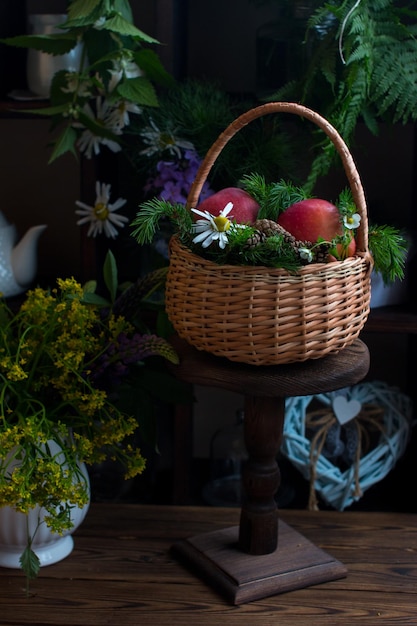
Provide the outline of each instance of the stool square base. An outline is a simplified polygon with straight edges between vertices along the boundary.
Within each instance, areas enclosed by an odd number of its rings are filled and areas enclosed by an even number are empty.
[[[279,519],[279,536],[278,547],[273,553],[259,556],[250,555],[241,551],[238,545],[239,527],[236,526],[195,536],[178,542],[172,546],[173,553],[222,594],[226,600],[236,605],[242,604],[270,596],[342,578],[348,574],[344,565],[322,550],[284,522]]]

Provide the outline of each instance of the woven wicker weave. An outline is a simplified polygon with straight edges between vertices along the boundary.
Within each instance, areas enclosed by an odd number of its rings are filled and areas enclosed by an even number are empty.
[[[256,266],[219,265],[196,255],[182,245],[176,235],[170,241],[170,262],[166,290],[166,311],[178,334],[196,348],[239,362],[256,365],[273,365],[319,358],[331,352],[336,352],[351,344],[361,331],[369,314],[371,258],[368,248],[368,228],[366,204],[360,178],[348,148],[337,132],[326,120],[310,109],[293,103],[274,102],[257,107],[242,115],[226,128],[209,150],[199,169],[188,198],[188,208],[197,206],[201,189],[216,159],[230,139],[242,128],[254,119],[270,113],[291,113],[309,119],[322,129],[334,144],[340,156],[361,220],[358,230],[356,255],[343,261],[311,264],[292,274],[285,270]]]
[[[286,402],[286,414],[281,451],[310,483],[310,488],[314,488],[323,501],[339,510],[343,510],[354,502],[360,499],[366,490],[383,479],[392,469],[405,451],[408,443],[412,425],[413,409],[411,399],[397,389],[379,381],[361,383],[341,391],[308,396],[289,398]],[[366,443],[357,446],[360,457],[357,468],[355,463],[344,469],[342,463],[338,466],[335,461],[322,454],[315,460],[315,470],[313,475],[311,441],[306,434],[309,410],[316,400],[331,410],[333,398],[340,393],[349,400],[357,400],[364,408],[368,405],[380,407],[382,416],[380,420],[380,429],[376,437],[369,426],[364,427],[372,446],[366,449]],[[351,423],[355,422],[359,418],[355,418]]]

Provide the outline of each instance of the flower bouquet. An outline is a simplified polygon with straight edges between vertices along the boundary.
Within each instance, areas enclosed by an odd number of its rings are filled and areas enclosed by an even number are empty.
[[[133,224],[133,235],[139,243],[150,242],[155,235],[161,219],[167,217],[175,224],[177,231],[170,244],[170,263],[166,291],[166,310],[179,335],[196,347],[233,360],[258,365],[286,363],[320,357],[342,349],[357,337],[369,313],[370,275],[373,265],[387,279],[402,277],[406,249],[405,240],[396,230],[386,226],[368,228],[366,201],[359,175],[347,146],[334,128],[317,113],[298,104],[276,102],[256,107],[241,115],[227,127],[210,148],[197,173],[185,206],[154,198],[142,204]],[[241,188],[225,188],[198,204],[201,189],[216,159],[228,142],[252,120],[276,112],[297,114],[316,124],[334,144],[343,164],[349,185],[340,195],[337,206],[325,200],[306,197],[306,192],[288,182],[267,183],[262,174],[248,174],[241,179]]]
[[[134,434],[138,428],[138,418],[119,403],[120,390],[135,368],[140,368],[147,357],[159,355],[175,363],[178,356],[166,340],[153,334],[139,331],[124,313],[136,303],[131,290],[126,304],[126,295],[116,296],[117,282],[111,255],[106,258],[105,279],[112,296],[110,302],[95,293],[93,281],[83,288],[75,279],[58,279],[55,289],[36,288],[28,292],[19,309],[13,312],[4,300],[0,300],[0,507],[10,507],[25,515],[38,506],[43,510],[45,524],[60,535],[72,527],[71,511],[75,506],[84,507],[89,501],[89,486],[80,469],[80,464],[100,463],[108,457],[122,462],[126,477],[136,476],[144,470],[145,460],[138,448],[132,444]],[[36,576],[40,563],[31,547],[35,536],[29,534],[26,548],[21,557],[21,565],[28,578]],[[136,296],[141,291],[135,286]]]

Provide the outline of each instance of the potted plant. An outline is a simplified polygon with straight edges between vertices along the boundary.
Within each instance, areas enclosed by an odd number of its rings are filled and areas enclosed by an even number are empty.
[[[123,140],[123,132],[130,122],[132,115],[140,115],[143,107],[155,107],[159,104],[154,84],[171,85],[172,81],[152,47],[160,43],[134,25],[131,7],[128,0],[92,0],[87,3],[82,0],[68,0],[67,19],[57,26],[58,33],[21,35],[1,40],[6,44],[35,50],[51,55],[65,55],[77,47],[81,49],[78,67],[74,71],[60,70],[53,75],[49,95],[49,106],[34,108],[31,112],[51,118],[52,127],[57,133],[53,146],[50,162],[69,151],[75,154],[79,151],[88,158],[98,154],[103,147],[119,153]]]
[[[88,477],[83,469],[83,464],[99,463],[106,458],[116,459],[123,465],[126,478],[141,474],[145,466],[145,460],[137,446],[132,444],[134,435],[141,423],[141,418],[126,409],[120,400],[125,384],[135,386],[134,371],[142,367],[144,360],[156,354],[176,363],[176,353],[167,341],[151,332],[139,331],[133,322],[132,309],[137,315],[139,298],[145,294],[140,284],[134,285],[127,301],[123,294],[117,297],[117,274],[113,257],[110,252],[106,260],[104,276],[111,295],[110,301],[95,293],[95,281],[82,287],[75,279],[58,279],[56,289],[36,288],[28,292],[18,310],[12,310],[3,298],[0,302],[0,416],[0,514],[9,518],[13,510],[27,521],[33,512],[36,520],[26,531],[24,546],[13,546],[14,540],[7,533],[1,548],[10,551],[21,550],[20,563],[28,579],[36,576],[41,563],[36,551],[36,539],[47,526],[57,537],[73,530],[75,524],[74,509],[87,507],[90,495]],[[147,278],[147,292],[153,283]],[[5,533],[3,521],[0,526]]]

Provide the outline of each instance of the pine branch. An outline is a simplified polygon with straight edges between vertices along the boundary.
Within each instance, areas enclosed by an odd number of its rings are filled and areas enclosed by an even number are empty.
[[[267,184],[263,176],[256,173],[243,176],[241,181],[244,188],[258,203],[260,207],[258,217],[260,219],[271,219],[276,220],[279,214],[292,204],[308,197],[307,192],[301,187],[295,185],[282,179],[278,182]]]
[[[370,226],[368,239],[369,247],[374,259],[374,270],[380,273],[383,279],[384,284],[389,284],[397,279],[402,280],[404,277],[404,269],[407,251],[407,242],[398,230],[390,226],[384,225],[380,226]]]
[[[156,234],[160,223],[162,219],[167,217],[181,230],[187,230],[191,229],[192,219],[190,212],[181,204],[174,205],[169,202],[155,198],[153,198],[140,205],[140,209],[131,225],[136,227],[132,234],[139,244],[151,243]]]

